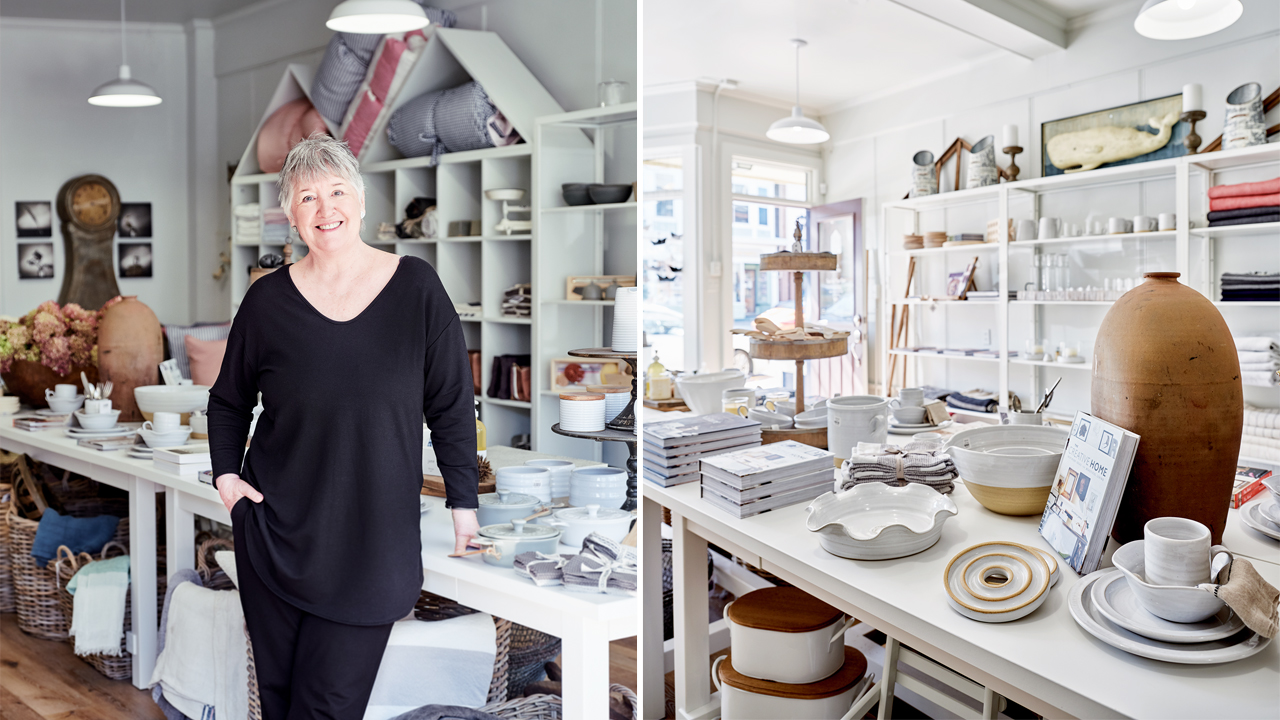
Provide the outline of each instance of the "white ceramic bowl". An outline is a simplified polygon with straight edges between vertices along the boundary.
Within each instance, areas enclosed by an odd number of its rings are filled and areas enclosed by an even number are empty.
[[[140,427],[137,432],[143,439],[147,446],[153,448],[174,447],[184,445],[192,432],[189,426],[183,426],[176,430],[160,433]]]
[[[810,531],[819,533],[820,544],[830,553],[843,557],[862,560],[880,560],[908,556],[929,548],[939,540],[945,520],[959,511],[952,499],[924,485],[914,483],[895,488],[882,483],[865,483],[841,492],[828,492],[818,497],[809,505],[806,526]]]
[[[794,424],[796,428],[805,429],[819,429],[828,427],[828,408],[824,405],[823,407],[807,410],[794,416]]]
[[[748,418],[760,422],[764,429],[790,429],[793,425],[793,418],[785,414],[759,409],[753,408],[748,411]]]
[[[579,549],[588,535],[595,532],[617,542],[623,540],[630,531],[633,518],[633,514],[619,509],[603,508],[597,504],[590,504],[584,507],[574,507],[558,510],[550,517],[542,519],[542,523],[560,529],[562,533],[561,543]]]
[[[553,500],[568,498],[572,473],[575,466],[573,462],[565,460],[545,459],[537,459],[524,462],[526,466],[546,468],[550,473],[551,493]]]
[[[499,201],[517,201],[523,199],[526,193],[525,189],[513,188],[503,188],[499,189],[492,189],[484,191],[487,199]]]
[[[121,411],[115,409],[102,413],[97,413],[87,414],[82,411],[77,411],[74,413],[82,428],[93,430],[114,428]]]
[[[790,684],[808,684],[829,677],[841,669],[844,662],[844,633],[856,620],[795,588],[766,588],[748,593],[724,607],[723,615],[730,634],[730,645],[733,650],[733,669],[750,678]],[[739,622],[744,616],[750,624]]]
[[[64,399],[52,396],[48,397],[47,401],[50,410],[61,413],[70,413],[76,411],[83,405],[85,398],[84,394],[80,394],[71,399]]]
[[[181,385],[177,386],[159,385],[151,386],[141,386],[134,388],[134,397],[140,411],[150,414],[160,411],[183,413],[189,413],[194,410],[207,410],[210,386],[196,385]]]
[[[1189,623],[1201,622],[1216,614],[1225,606],[1212,592],[1191,586],[1163,586],[1148,584],[1145,580],[1145,540],[1138,540],[1127,543],[1115,551],[1111,561],[1124,575],[1139,603],[1150,613],[1160,618],[1174,622]]]
[[[747,378],[742,371],[734,369],[718,372],[679,375],[676,379],[676,383],[682,397],[692,412],[697,415],[703,415],[720,412],[722,407],[722,392],[727,389],[744,387]]]
[[[1070,432],[1062,428],[1013,425],[989,425],[959,432],[945,442],[944,449],[952,458],[961,477],[976,499],[991,511],[1008,515],[1029,515],[1042,513]]]

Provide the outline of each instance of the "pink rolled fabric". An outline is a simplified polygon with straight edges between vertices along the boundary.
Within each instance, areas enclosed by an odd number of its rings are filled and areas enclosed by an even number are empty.
[[[1233,196],[1214,198],[1210,199],[1210,211],[1219,211],[1280,205],[1280,189],[1273,194],[1265,195]],[[1260,185],[1264,183],[1255,183]]]
[[[1280,177],[1266,181],[1228,185],[1222,185],[1209,188],[1208,195],[1211,199],[1245,196],[1266,195],[1280,193]]]

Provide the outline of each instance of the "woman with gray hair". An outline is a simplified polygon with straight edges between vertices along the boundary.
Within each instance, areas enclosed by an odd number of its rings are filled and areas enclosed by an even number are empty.
[[[472,377],[460,320],[434,269],[422,259],[385,253],[364,243],[359,235],[365,195],[358,165],[345,144],[328,137],[312,137],[291,148],[279,178],[280,203],[308,251],[303,259],[257,280],[246,292],[233,323],[220,373],[210,392],[208,423],[215,486],[232,516],[239,589],[253,649],[264,720],[362,718],[393,623],[411,613],[423,584],[419,519],[424,415],[445,483],[459,552],[475,534],[478,484]],[[247,453],[245,444],[259,392],[264,406]]]

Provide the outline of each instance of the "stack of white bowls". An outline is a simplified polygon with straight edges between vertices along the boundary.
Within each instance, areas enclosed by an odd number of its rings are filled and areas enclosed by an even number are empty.
[[[627,499],[627,473],[621,469],[604,466],[591,467],[574,469],[570,483],[569,505],[576,507],[585,507],[592,504],[598,504],[603,508],[614,509],[621,508]]]
[[[525,465],[533,467],[539,467],[547,469],[550,473],[551,495],[554,502],[566,502],[570,494],[570,483],[574,468],[574,463],[566,460],[545,459],[527,460]]]
[[[496,490],[500,493],[504,492],[519,493],[533,496],[545,503],[550,503],[552,499],[551,472],[546,467],[536,467],[524,465],[498,468],[496,472]]]
[[[638,348],[639,322],[639,289],[634,287],[620,288],[616,291],[614,308],[612,332],[612,350],[619,352],[636,352]]]
[[[561,393],[560,397],[560,429],[571,432],[600,432],[605,429],[606,409],[605,394],[589,393]]]
[[[18,412],[20,407],[19,397],[0,394],[0,415],[7,414],[14,414]]]

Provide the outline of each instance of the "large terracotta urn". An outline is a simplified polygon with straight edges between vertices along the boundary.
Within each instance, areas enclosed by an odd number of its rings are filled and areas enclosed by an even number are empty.
[[[9,371],[3,373],[3,379],[8,393],[18,397],[21,402],[35,408],[49,407],[45,397],[45,389],[52,389],[57,384],[75,384],[83,394],[82,371],[90,382],[98,382],[98,370],[95,366],[74,367],[65,375],[59,375],[53,370],[37,362],[26,360],[14,360]]]
[[[1091,396],[1092,414],[1141,436],[1132,471],[1111,535],[1121,543],[1142,539],[1145,522],[1156,517],[1175,516],[1197,520],[1210,528],[1214,544],[1222,540],[1238,459],[1243,421],[1243,394],[1237,351],[1228,326],[1212,302],[1198,292],[1178,282],[1179,272],[1145,273],[1146,281],[1120,298],[1104,317],[1095,342]]]
[[[112,381],[113,387],[110,397],[114,408],[120,410],[119,422],[138,422],[144,419],[136,404],[133,391],[137,386],[156,385],[159,381],[159,365],[163,360],[163,342],[161,325],[153,311],[134,296],[125,296],[122,300],[108,306],[104,311],[98,330],[99,364],[100,378],[103,382]]]

